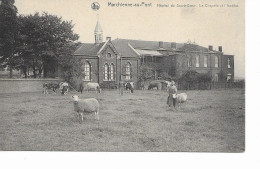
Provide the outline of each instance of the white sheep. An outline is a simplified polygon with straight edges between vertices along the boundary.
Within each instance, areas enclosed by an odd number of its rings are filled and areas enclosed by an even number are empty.
[[[79,96],[76,95],[72,96],[72,97],[74,101],[74,111],[76,111],[77,112],[79,117],[82,123],[83,119],[83,112],[91,113],[94,112],[95,114],[95,119],[97,116],[97,120],[99,120],[99,115],[98,117],[99,109],[99,102],[94,98],[83,99],[79,99]]]
[[[176,99],[176,104],[178,104],[178,108],[180,109],[180,104],[186,102],[187,98],[187,94],[185,93],[181,93],[179,94],[173,94],[173,98]]]

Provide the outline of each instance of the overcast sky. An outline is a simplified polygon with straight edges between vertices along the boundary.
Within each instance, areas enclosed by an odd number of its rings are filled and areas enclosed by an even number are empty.
[[[74,30],[80,37],[79,41],[84,42],[94,42],[94,30],[96,23],[98,13],[100,23],[103,30],[104,38],[109,35],[112,39],[119,38],[134,39],[160,41],[165,41],[183,43],[189,40],[194,41],[198,44],[205,47],[212,44],[214,49],[222,45],[224,54],[231,54],[235,55],[235,77],[245,77],[245,26],[244,0],[159,0],[83,0],[16,0],[15,4],[18,9],[18,14],[32,14],[45,11],[51,14],[60,16],[65,20],[72,20],[75,25]],[[115,3],[119,2],[138,3],[143,2],[152,3],[152,7],[109,7],[107,2]],[[196,4],[195,8],[180,7],[170,8],[158,8],[156,4]],[[214,5],[229,4],[235,4],[240,7],[199,7],[199,4],[203,5],[208,4]],[[101,8],[97,11],[91,10],[91,4],[96,1],[100,3]]]

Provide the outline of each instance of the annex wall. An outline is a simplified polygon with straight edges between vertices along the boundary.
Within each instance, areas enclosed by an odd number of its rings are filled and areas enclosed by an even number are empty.
[[[0,79],[0,94],[3,93],[14,93],[31,92],[43,92],[43,83],[48,83],[52,82],[53,83],[58,83],[62,81],[59,79]]]

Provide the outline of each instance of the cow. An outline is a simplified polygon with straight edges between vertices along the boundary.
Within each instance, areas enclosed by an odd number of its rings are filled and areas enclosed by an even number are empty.
[[[69,88],[69,84],[66,82],[62,82],[60,83],[59,84],[59,89],[61,90],[61,94],[64,95],[66,95],[68,92]]]
[[[177,106],[178,104],[178,109],[180,109],[180,104],[186,102],[187,98],[187,94],[185,93],[181,93],[179,94],[173,94],[173,97],[176,101]]]
[[[162,86],[161,82],[157,81],[151,81],[148,87],[148,91],[149,90],[156,88],[157,90],[161,90]]]
[[[59,84],[51,83],[43,83],[43,92],[44,94],[48,94],[48,90],[53,90],[53,91],[56,95],[56,90],[59,89]]]
[[[87,91],[87,92],[92,89],[96,91],[97,94],[97,92],[101,93],[101,89],[98,83],[92,82],[90,82],[86,84],[85,87]]]
[[[134,87],[134,82],[126,82],[125,84],[125,88],[126,90],[130,90],[131,93],[133,93]]]

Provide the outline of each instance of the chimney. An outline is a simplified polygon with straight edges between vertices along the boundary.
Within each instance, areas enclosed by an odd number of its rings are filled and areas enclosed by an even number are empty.
[[[176,49],[177,47],[176,42],[171,42],[171,47],[172,49]]]
[[[106,37],[106,40],[110,40],[111,42],[111,37]]]
[[[159,48],[163,48],[163,42],[161,41],[159,41]]]
[[[210,44],[208,48],[210,52],[211,51],[213,50],[213,46],[211,45]]]
[[[217,47],[219,48],[219,52],[222,52],[222,46]]]

